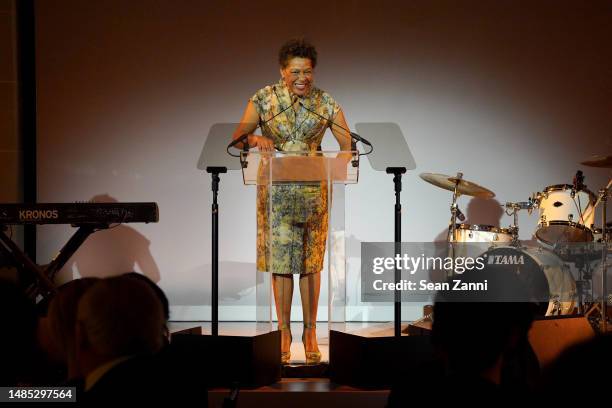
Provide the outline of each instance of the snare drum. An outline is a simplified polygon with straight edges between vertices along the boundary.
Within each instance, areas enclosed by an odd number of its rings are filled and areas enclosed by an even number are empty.
[[[468,243],[497,243],[512,242],[512,234],[509,229],[496,227],[490,225],[468,224],[457,224],[455,231],[455,242]]]
[[[536,195],[535,202],[541,215],[535,237],[544,244],[553,245],[562,242],[588,242],[594,240],[590,228],[594,222],[596,196],[588,190],[575,191],[571,185],[562,184],[545,187],[544,192]]]

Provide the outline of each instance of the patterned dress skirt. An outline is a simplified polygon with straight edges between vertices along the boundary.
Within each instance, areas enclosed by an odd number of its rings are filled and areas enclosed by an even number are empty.
[[[261,185],[257,186],[257,270],[262,271],[271,271],[276,274],[309,274],[321,272],[323,266],[328,228],[328,196],[327,183],[323,182],[318,184],[299,185],[292,183]]]

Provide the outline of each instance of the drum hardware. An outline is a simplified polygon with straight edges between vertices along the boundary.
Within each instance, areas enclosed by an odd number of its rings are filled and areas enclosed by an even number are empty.
[[[512,236],[512,244],[515,246],[519,246],[519,230],[518,211],[527,209],[529,214],[531,214],[534,207],[534,203],[530,197],[528,202],[506,202],[506,204],[501,206],[505,207],[505,211],[506,215],[513,217],[513,223],[508,229]]]
[[[591,286],[591,276],[585,274],[583,280],[578,280],[576,281],[576,285],[577,293],[579,294],[581,293],[586,294],[584,299],[585,303],[586,303],[590,302],[591,298],[588,294],[590,292]]]
[[[495,193],[477,184],[463,179],[463,172],[457,172],[455,177],[442,174],[432,173],[421,173],[420,176],[424,181],[446,190],[453,192],[452,201],[450,208],[451,216],[447,238],[447,242],[452,243],[456,242],[457,217],[462,221],[466,218],[458,207],[457,202],[458,198],[463,194],[478,198],[489,199],[495,197]]]
[[[603,229],[595,226],[594,224],[591,228],[591,229],[593,233],[594,241],[596,243],[603,243]],[[610,236],[612,232],[612,222],[608,222],[606,226],[606,234],[608,237],[608,242],[610,242]]]
[[[599,197],[598,202],[603,203],[602,208],[602,257],[601,261],[602,269],[601,283],[602,287],[601,306],[600,314],[601,316],[601,327],[603,333],[607,333],[607,300],[608,295],[607,290],[607,251],[609,238],[607,232],[607,204],[608,196],[612,183],[612,179],[610,179],[606,187],[599,190]]]
[[[609,294],[607,288],[607,262],[608,250],[611,240],[610,230],[612,223],[607,223],[607,199],[611,194],[612,179],[608,182],[607,186],[599,190],[597,196],[584,187],[582,173],[577,172],[573,185],[557,185],[546,187],[543,192],[534,194],[532,200],[540,211],[540,220],[536,234],[538,241],[545,246],[552,248],[561,259],[574,265],[578,271],[578,279],[576,283],[576,291],[579,312],[584,313],[598,330],[606,333],[608,324],[606,312]],[[612,167],[612,156],[607,156],[601,160],[582,163],[596,167]],[[602,208],[602,228],[594,227],[595,211],[600,204]],[[601,269],[601,277],[594,275],[594,264],[598,262]],[[596,294],[594,285],[598,280],[601,286],[600,293]],[[601,245],[601,253],[599,253],[599,245]],[[571,211],[576,210],[577,216]],[[574,202],[574,209],[570,207]],[[584,201],[585,207],[581,208]]]
[[[592,281],[593,277],[592,264],[588,258],[588,254],[585,250],[584,256],[579,256],[574,260],[574,264],[578,269],[578,280],[576,281],[576,285],[578,300],[578,309],[580,313],[585,313],[592,302],[593,288]]]
[[[598,303],[594,303],[590,305],[589,306],[588,310],[584,313],[585,317],[590,318],[591,318],[591,315],[596,312],[599,313],[600,313],[601,309],[601,305]]]
[[[595,228],[592,224],[591,229],[596,243],[601,245],[601,256],[600,261],[601,275],[600,279],[601,287],[600,299],[592,299],[593,303],[588,304],[588,310],[585,315],[595,322],[595,327],[599,328],[604,333],[606,333],[608,324],[607,305],[610,302],[612,295],[608,293],[607,280],[607,267],[608,247],[611,243],[610,230],[611,225],[607,221],[607,201],[611,192],[612,182],[611,178],[606,186],[598,191],[598,197],[592,208],[591,212],[594,216],[594,211],[600,204],[602,207],[601,229]],[[595,167],[612,167],[612,156],[607,156],[599,159],[581,163],[583,164]],[[595,283],[595,276],[590,282]]]
[[[560,243],[555,245],[554,248],[548,248],[555,252],[560,258],[567,262],[573,263],[578,268],[588,267],[593,262],[600,261],[600,254],[595,249],[595,243],[590,242],[588,243]]]
[[[432,173],[421,173],[420,176],[424,181],[446,190],[453,192],[450,209],[451,215],[447,236],[448,250],[448,256],[453,259],[455,258],[455,246],[457,230],[457,219],[464,221],[465,217],[458,207],[457,202],[458,198],[463,194],[478,198],[489,199],[494,197],[495,193],[477,184],[463,179],[463,172],[457,172],[455,177],[442,174]],[[449,270],[449,277],[451,273]]]
[[[552,304],[552,309],[550,312],[550,316],[558,316],[562,314],[561,303],[559,299],[559,296],[555,295],[551,300]]]
[[[450,208],[451,212],[451,219],[450,223],[451,227],[449,230],[448,242],[455,242],[456,221],[459,214],[457,203],[457,200],[459,196],[458,189],[459,184],[460,184],[463,177],[463,172],[457,172],[456,179],[455,177],[453,190],[452,203]]]
[[[513,235],[513,243],[514,245],[518,245],[518,234],[519,230],[518,223],[518,212],[521,208],[515,205],[512,208],[512,212],[508,214],[508,210],[507,207],[505,211],[507,215],[512,215],[513,217],[513,222],[512,226],[514,234]]]
[[[598,196],[596,201],[595,202],[591,211],[594,215],[594,210],[603,202],[601,201],[607,200],[607,199],[612,192],[612,179],[610,179],[607,185],[603,188],[598,191]],[[606,225],[605,229],[609,229],[611,223],[606,223],[606,219],[602,220],[602,225]]]
[[[459,186],[462,180],[463,176],[463,172],[458,172],[454,180],[448,180],[454,183],[453,189],[452,202],[450,209],[451,213],[450,228],[447,237],[447,242],[450,244],[448,249],[449,253],[448,254],[451,259],[455,259],[455,246],[452,244],[455,242],[456,226],[456,221],[459,216],[464,220],[465,218],[458,208],[457,203],[460,193],[458,192]],[[452,275],[452,272],[448,271],[447,272],[449,279]]]

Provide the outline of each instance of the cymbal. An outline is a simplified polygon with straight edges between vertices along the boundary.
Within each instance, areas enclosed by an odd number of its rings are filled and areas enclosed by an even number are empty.
[[[612,155],[604,156],[596,155],[594,156],[593,156],[587,160],[580,163],[584,165],[590,167],[611,168],[612,168]]]
[[[464,179],[460,179],[457,188],[458,193],[479,198],[489,199],[495,197],[495,193],[477,184]],[[420,177],[425,181],[436,186],[453,192],[458,178],[442,174],[430,173],[421,173]]]

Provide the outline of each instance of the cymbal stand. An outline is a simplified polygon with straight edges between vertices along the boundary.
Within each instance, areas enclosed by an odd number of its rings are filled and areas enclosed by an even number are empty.
[[[450,225],[448,231],[447,241],[449,244],[449,257],[454,260],[455,259],[456,225],[458,214],[458,208],[457,201],[460,195],[458,191],[458,187],[460,183],[463,176],[463,172],[457,172],[454,189],[453,190],[453,195],[451,207],[450,206],[451,216]],[[447,278],[451,278],[453,273],[447,271]]]
[[[511,245],[517,247],[519,246],[519,241],[518,212],[521,208],[519,204],[515,203],[509,203],[513,205],[511,206],[512,212],[509,213],[506,207],[505,213],[509,216],[513,216],[513,223],[509,229],[512,235]]]
[[[607,250],[609,242],[606,229],[607,213],[607,201],[610,190],[610,181],[607,186],[599,190],[599,198],[602,204],[602,263],[601,261],[602,269],[602,273],[601,278],[602,282],[601,316],[602,332],[607,334],[607,303],[608,299],[607,282]]]
[[[453,194],[452,203],[450,208],[451,214],[450,228],[448,233],[447,240],[450,243],[454,243],[455,241],[456,224],[457,216],[458,211],[457,200],[460,194],[458,192],[458,187],[460,183],[463,176],[463,172],[457,172]]]

